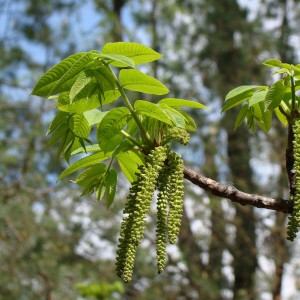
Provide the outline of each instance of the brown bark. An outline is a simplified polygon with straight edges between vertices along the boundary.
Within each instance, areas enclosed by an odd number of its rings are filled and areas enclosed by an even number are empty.
[[[223,198],[227,198],[233,202],[238,203],[244,206],[249,205],[259,208],[263,208],[285,213],[291,213],[293,206],[293,201],[287,200],[280,198],[272,198],[264,196],[253,194],[248,193],[241,191],[233,186],[230,186],[216,181],[212,179],[205,176],[204,175],[189,168],[185,167],[184,170],[184,174],[185,178],[194,184],[218,197]]]

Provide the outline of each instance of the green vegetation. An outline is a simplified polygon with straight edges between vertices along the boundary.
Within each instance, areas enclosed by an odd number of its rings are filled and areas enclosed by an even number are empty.
[[[101,52],[95,51],[73,54],[46,72],[38,82],[32,92],[33,95],[45,97],[52,101],[56,98],[58,111],[47,132],[52,134],[47,145],[58,143],[57,158],[62,154],[67,163],[72,155],[91,152],[95,153],[72,164],[60,175],[59,180],[82,168],[86,168],[73,182],[83,187],[83,195],[95,192],[99,201],[105,196],[107,208],[113,203],[117,184],[117,171],[112,168],[114,159],[117,160],[122,171],[132,185],[124,212],[128,215],[124,218],[121,228],[119,248],[117,252],[117,274],[127,282],[131,280],[136,249],[143,237],[146,219],[145,214],[150,211],[151,203],[155,189],[158,187],[160,192],[157,207],[157,243],[158,273],[162,272],[165,264],[166,248],[166,236],[168,235],[170,243],[174,244],[178,235],[183,206],[183,163],[180,157],[169,148],[168,144],[175,140],[187,145],[189,136],[186,130],[196,130],[195,123],[191,117],[181,111],[180,107],[206,108],[203,104],[183,99],[166,98],[161,100],[156,104],[141,99],[131,103],[124,91],[128,90],[157,95],[161,95],[169,92],[166,86],[156,79],[135,69],[136,64],[147,63],[158,59],[162,56],[150,48],[137,43],[119,42],[105,44]],[[117,100],[121,96],[125,106],[104,110],[103,106]],[[90,136],[92,126],[97,130],[97,144],[93,144]],[[117,77],[111,67],[116,67],[121,69]],[[107,165],[101,161],[109,160]]]

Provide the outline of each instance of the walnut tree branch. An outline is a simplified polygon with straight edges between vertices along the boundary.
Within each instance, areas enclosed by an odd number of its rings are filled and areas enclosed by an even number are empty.
[[[276,198],[276,199],[258,195],[254,194],[245,193],[232,186],[226,185],[216,181],[201,174],[191,169],[184,167],[184,177],[191,182],[205,190],[210,192],[214,195],[222,198],[226,198],[234,202],[238,203],[242,205],[250,205],[254,206],[258,208],[263,208],[285,213],[291,213],[293,208],[293,202],[289,200],[285,200],[280,198]]]

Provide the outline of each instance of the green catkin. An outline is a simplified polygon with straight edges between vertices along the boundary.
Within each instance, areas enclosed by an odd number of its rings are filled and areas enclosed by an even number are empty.
[[[167,227],[167,214],[168,200],[168,196],[170,193],[170,189],[169,191],[170,186],[168,183],[170,178],[170,174],[168,166],[165,166],[162,170],[158,180],[159,184],[158,185],[159,193],[157,199],[157,218],[156,241],[156,245],[157,263],[158,273],[160,274],[163,270],[165,266],[166,262],[166,249]]]
[[[117,251],[117,259],[116,263],[117,275],[127,282],[131,281],[133,269],[136,250],[142,239],[144,234],[146,219],[146,213],[150,210],[151,202],[156,186],[158,177],[167,157],[167,146],[159,146],[152,150],[148,156],[147,156],[145,164],[140,167],[140,171],[137,175],[137,180],[132,185],[124,211],[125,214],[129,214],[122,220],[119,243]]]
[[[182,128],[176,127],[168,127],[164,129],[164,133],[163,137],[162,142],[163,145],[167,144],[170,142],[175,140],[184,145],[185,145],[189,142],[190,138],[190,136],[186,130]]]
[[[293,241],[295,238],[297,234],[300,224],[300,118],[298,118],[294,120],[293,129],[294,134],[293,147],[294,162],[295,178],[295,193],[291,198],[294,202],[293,211],[291,215],[289,216],[287,230],[287,239]]]
[[[169,171],[170,173],[167,185],[168,185],[168,200],[169,208],[167,225],[168,233],[168,239],[171,244],[175,244],[177,236],[178,236],[180,228],[183,209],[184,183],[183,185],[183,162],[179,154],[172,152],[170,152],[168,156],[169,162]]]

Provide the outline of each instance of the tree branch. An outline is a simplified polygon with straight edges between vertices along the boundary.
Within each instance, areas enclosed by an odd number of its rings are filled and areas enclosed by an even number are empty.
[[[280,198],[275,199],[253,194],[246,193],[241,191],[234,187],[223,184],[205,176],[191,169],[184,167],[184,177],[191,182],[196,185],[205,190],[210,192],[214,195],[222,198],[226,198],[234,202],[238,203],[242,205],[251,205],[258,208],[263,208],[285,213],[291,213],[293,209],[293,202],[289,200],[285,200]]]

